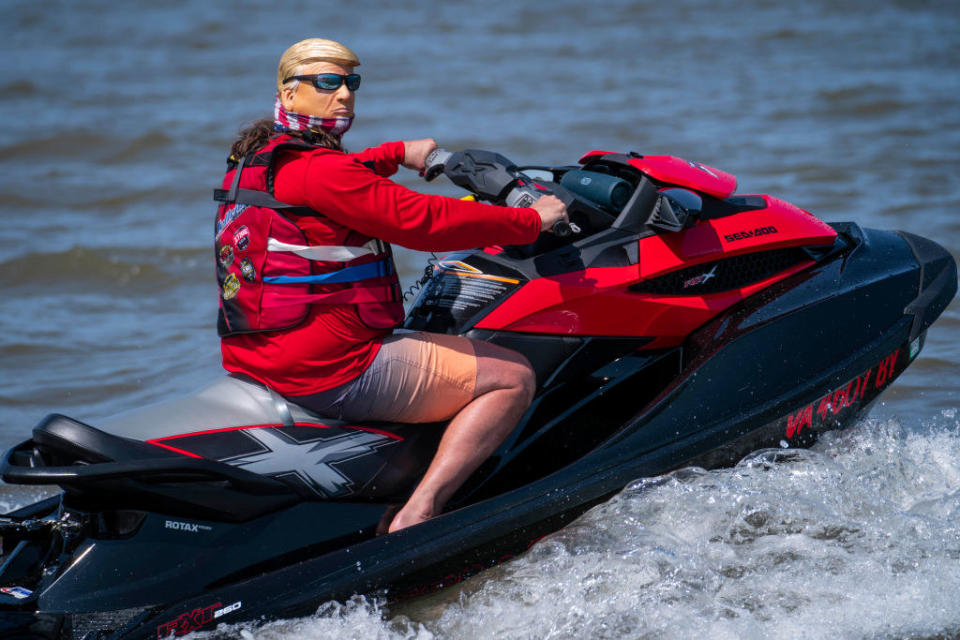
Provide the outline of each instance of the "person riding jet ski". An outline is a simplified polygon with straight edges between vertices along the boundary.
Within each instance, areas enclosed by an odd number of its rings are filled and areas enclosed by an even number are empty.
[[[449,421],[432,464],[404,506],[386,511],[380,529],[394,531],[432,518],[475,469],[486,459],[513,429],[533,398],[536,377],[526,357],[509,349],[463,337],[423,332],[392,334],[403,318],[402,298],[389,242],[424,251],[453,251],[494,244],[527,244],[568,216],[564,205],[556,196],[543,196],[529,208],[502,207],[416,193],[388,180],[400,165],[420,172],[437,144],[431,139],[389,142],[359,153],[345,153],[340,140],[353,123],[355,95],[362,78],[353,70],[361,63],[351,50],[337,42],[315,38],[295,43],[280,57],[274,118],[256,121],[233,144],[222,189],[217,190],[216,258],[220,297],[217,328],[221,337],[223,366],[230,372],[252,377],[298,404],[329,418],[352,421],[381,420],[410,423]]]

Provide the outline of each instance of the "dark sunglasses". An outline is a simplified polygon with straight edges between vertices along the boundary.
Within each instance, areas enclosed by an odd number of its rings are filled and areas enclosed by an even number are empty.
[[[317,74],[290,76],[284,79],[283,85],[292,80],[298,80],[310,82],[318,89],[325,90],[337,90],[344,82],[350,91],[355,91],[359,88],[361,81],[361,76],[357,74],[342,75],[333,73],[321,73]]]

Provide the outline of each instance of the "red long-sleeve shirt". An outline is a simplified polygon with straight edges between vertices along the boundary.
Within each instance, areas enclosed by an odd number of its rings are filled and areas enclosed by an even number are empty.
[[[316,210],[322,216],[302,216],[295,219],[310,244],[335,244],[335,225],[341,225],[365,235],[418,250],[449,251],[494,244],[522,244],[534,241],[540,230],[540,218],[535,210],[501,207],[414,192],[387,179],[395,173],[404,156],[403,142],[390,142],[352,155],[327,149],[285,152],[276,163],[273,193],[278,200]],[[368,328],[359,318],[354,305],[313,305],[305,322],[295,328],[277,332],[244,334],[221,339],[223,365],[228,371],[248,374],[286,395],[308,395],[339,386],[359,376],[374,360],[386,331]],[[363,164],[373,162],[373,170]]]

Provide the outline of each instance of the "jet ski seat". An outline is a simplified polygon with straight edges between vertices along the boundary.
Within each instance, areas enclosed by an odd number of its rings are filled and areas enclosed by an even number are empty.
[[[367,428],[318,416],[253,380],[227,375],[186,396],[141,407],[104,420],[95,427],[61,414],[50,414],[35,427],[32,439],[14,448],[0,464],[0,477],[11,483],[60,485],[72,498],[87,497],[103,500],[105,495],[115,496],[117,504],[134,505],[146,499],[160,501],[181,514],[218,513],[222,519],[243,518],[295,501],[340,500],[387,502],[405,497],[424,472],[443,432],[442,425],[376,423]]]
[[[290,425],[300,422],[334,425],[343,423],[321,417],[289,401],[257,381],[238,374],[230,374],[184,396],[175,397],[110,416],[98,424],[98,429],[125,438],[148,442],[189,433],[247,425]]]
[[[11,484],[50,484],[62,487],[73,504],[81,506],[90,499],[122,509],[136,509],[148,504],[164,508],[171,514],[229,521],[243,521],[290,505],[304,499],[293,487],[281,481],[213,460],[190,458],[149,443],[114,435],[60,414],[50,414],[34,428],[31,439],[10,450],[0,464],[0,478]]]

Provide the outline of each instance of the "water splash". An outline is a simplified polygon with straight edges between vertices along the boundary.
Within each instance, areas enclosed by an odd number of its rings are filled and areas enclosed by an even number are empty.
[[[324,604],[314,617],[295,620],[278,621],[260,625],[235,625],[218,631],[225,631],[232,637],[239,637],[245,640],[285,640],[292,638],[307,640],[324,640],[329,638],[365,640],[432,640],[436,637],[421,624],[413,622],[403,616],[397,616],[389,620],[384,620],[384,613],[379,602],[360,596],[355,596],[343,604],[332,602]]]

